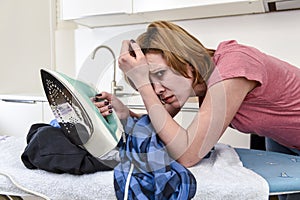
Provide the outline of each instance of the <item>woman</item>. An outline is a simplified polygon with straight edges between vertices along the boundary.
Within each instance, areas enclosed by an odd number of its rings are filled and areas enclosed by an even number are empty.
[[[152,123],[159,136],[166,146],[169,152],[178,162],[187,167],[193,166],[201,160],[217,142],[228,126],[243,132],[256,134],[270,138],[283,148],[296,155],[300,155],[300,70],[285,62],[265,54],[254,48],[238,44],[236,41],[227,41],[220,43],[216,50],[212,50],[205,47],[194,37],[180,27],[172,23],[164,21],[156,21],[149,25],[147,31],[139,36],[136,41],[123,41],[119,62],[119,66],[131,83],[140,93]],[[192,95],[199,98],[199,111],[187,129],[180,126],[173,118]],[[107,105],[103,102],[95,102],[103,116],[110,115],[112,106],[121,119],[126,119],[129,115],[138,117],[113,96],[105,92],[98,98],[107,99],[112,105]]]

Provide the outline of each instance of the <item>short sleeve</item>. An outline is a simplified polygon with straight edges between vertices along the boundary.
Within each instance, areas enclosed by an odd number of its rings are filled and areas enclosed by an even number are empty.
[[[256,55],[252,55],[246,52],[240,51],[230,51],[214,57],[215,62],[216,66],[213,72],[208,81],[208,87],[210,87],[216,83],[224,80],[232,78],[243,77],[247,79],[257,81],[262,86],[265,81],[266,83],[267,73],[265,69],[263,62],[254,57]]]
[[[265,68],[264,57],[265,55],[256,49],[252,47],[247,46],[238,44],[236,41],[232,40],[231,41],[227,41],[220,43],[214,55],[213,60],[215,64],[215,68],[213,72],[208,80],[207,84],[209,88],[216,83],[224,80],[232,78],[243,77],[247,79],[257,81],[261,85],[265,84],[268,78],[267,73]]]

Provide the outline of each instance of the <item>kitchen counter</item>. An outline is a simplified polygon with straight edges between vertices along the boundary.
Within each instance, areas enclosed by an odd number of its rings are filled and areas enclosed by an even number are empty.
[[[10,102],[29,102],[47,102],[47,100],[45,96],[34,94],[33,95],[29,94],[0,94],[0,100]]]

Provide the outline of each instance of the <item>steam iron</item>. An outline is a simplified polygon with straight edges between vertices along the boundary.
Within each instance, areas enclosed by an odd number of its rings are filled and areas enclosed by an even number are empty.
[[[122,135],[123,128],[118,118],[115,113],[104,118],[93,103],[90,98],[95,96],[97,93],[96,89],[85,83],[71,78],[62,73],[46,69],[40,69],[41,77],[44,90],[49,104],[54,115],[67,137],[75,144],[81,146],[94,156],[99,158],[110,152],[110,151],[116,147]]]

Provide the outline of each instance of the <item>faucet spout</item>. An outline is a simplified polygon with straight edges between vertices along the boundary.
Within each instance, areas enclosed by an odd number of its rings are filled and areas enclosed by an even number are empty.
[[[116,93],[116,91],[121,91],[123,90],[123,86],[118,86],[116,83],[116,75],[117,71],[116,62],[116,58],[114,53],[112,49],[109,47],[105,45],[101,45],[97,47],[96,47],[93,52],[91,57],[94,61],[95,57],[95,56],[98,50],[103,48],[106,49],[112,54],[113,58],[113,79],[111,83],[111,93],[115,95]]]

